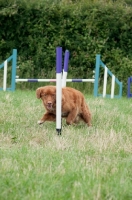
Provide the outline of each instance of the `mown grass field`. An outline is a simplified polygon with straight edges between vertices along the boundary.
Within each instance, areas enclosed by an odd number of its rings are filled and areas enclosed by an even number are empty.
[[[58,136],[56,132],[56,127],[55,123],[48,122],[40,126],[36,123],[42,116],[44,109],[41,101],[35,98],[35,91],[17,91],[13,92],[0,92],[0,200],[87,200],[132,200],[132,99],[123,98],[121,99],[109,99],[95,98],[91,96],[85,95],[93,117],[92,122],[93,126],[89,128],[81,122],[78,126],[67,126],[63,120],[62,136]]]

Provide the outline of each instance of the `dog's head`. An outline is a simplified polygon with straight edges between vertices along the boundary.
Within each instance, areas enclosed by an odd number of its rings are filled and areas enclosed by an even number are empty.
[[[36,90],[36,95],[39,100],[41,98],[46,109],[50,111],[54,110],[56,105],[56,87],[54,86],[43,86],[45,87],[41,87]]]

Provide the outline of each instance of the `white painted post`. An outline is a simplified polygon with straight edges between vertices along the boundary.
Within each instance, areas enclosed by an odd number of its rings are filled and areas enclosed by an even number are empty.
[[[68,69],[69,55],[69,51],[67,50],[65,51],[64,64],[63,74],[62,81],[62,87],[66,87],[66,82]]]
[[[4,61],[4,70],[3,83],[3,91],[6,91],[7,83],[7,61],[8,60]]]
[[[115,77],[112,73],[112,78],[111,91],[111,98],[114,98],[114,94],[115,84]]]
[[[107,73],[108,69],[105,65],[104,79],[103,90],[103,97],[107,96],[106,95],[106,91],[107,83]]]
[[[66,87],[67,74],[68,73],[64,71],[64,68],[63,70],[63,74],[62,78],[63,76],[62,81],[62,87]]]

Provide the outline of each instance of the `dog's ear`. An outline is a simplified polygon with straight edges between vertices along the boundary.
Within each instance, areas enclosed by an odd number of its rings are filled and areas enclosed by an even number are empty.
[[[36,91],[36,96],[39,100],[41,97],[41,88],[38,88]]]

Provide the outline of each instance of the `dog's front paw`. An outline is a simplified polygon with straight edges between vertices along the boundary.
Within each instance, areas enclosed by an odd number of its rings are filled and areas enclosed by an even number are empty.
[[[36,123],[40,125],[41,124],[45,122],[40,120]]]

